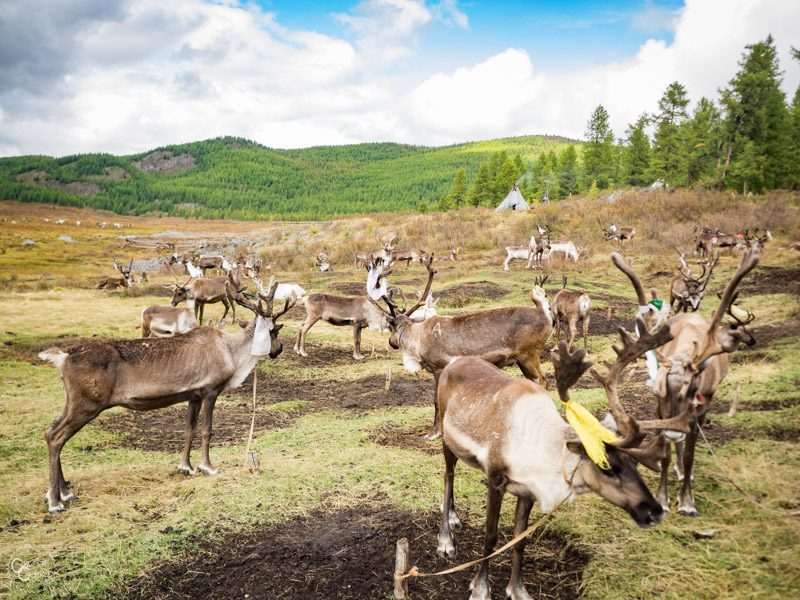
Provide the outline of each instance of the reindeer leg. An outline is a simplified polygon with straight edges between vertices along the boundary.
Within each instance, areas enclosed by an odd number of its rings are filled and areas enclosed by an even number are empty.
[[[218,393],[215,391],[203,397],[201,406],[202,420],[202,456],[201,461],[198,467],[199,471],[206,475],[215,475],[219,473],[211,464],[209,456],[209,452],[210,440],[212,436],[212,422],[213,412]]]
[[[570,333],[570,339],[568,343],[568,349],[571,349],[572,345],[577,334],[577,318],[573,316],[574,317],[570,317],[568,325]]]
[[[361,339],[361,333],[363,326],[359,323],[354,325],[353,324],[354,349],[353,358],[357,360],[362,360],[365,358],[361,351],[360,347]]]
[[[667,483],[670,460],[671,460],[671,444],[667,444],[666,449],[666,455],[661,464],[661,469],[659,486],[655,498],[661,505],[665,515],[669,513],[670,508],[670,504],[667,487]]]
[[[223,298],[221,301],[224,307],[224,312],[222,317],[220,321],[224,320],[230,307],[230,305],[227,299]]]
[[[496,544],[499,515],[506,484],[506,477],[502,474],[493,474],[488,477],[488,489],[486,513],[486,529],[484,541],[484,557],[491,554]],[[470,585],[471,593],[470,600],[491,600],[490,585],[488,575],[488,569],[489,561],[487,560],[481,563],[479,570]]]
[[[684,475],[681,490],[678,499],[678,514],[683,516],[696,517],[698,516],[692,492],[692,475],[694,454],[699,428],[703,423],[705,419],[705,413],[698,416],[692,426],[690,431],[687,435],[685,442],[685,452],[682,466]]]
[[[546,389],[548,389],[548,383],[546,377],[541,369],[540,362],[539,352],[535,351],[531,356],[524,359],[520,358],[517,359],[517,363],[524,377],[532,381],[537,380],[539,384]]]
[[[194,475],[197,471],[191,466],[190,457],[192,443],[195,433],[201,404],[200,398],[192,400],[188,402],[185,424],[185,436],[184,451],[182,459],[177,469],[179,473],[190,475]]]
[[[438,392],[438,383],[442,371],[438,370],[433,372],[434,378],[434,407],[435,411],[433,423],[428,433],[422,437],[423,441],[431,441],[441,437],[441,433],[439,419]]]
[[[584,348],[587,349],[587,345],[588,331],[590,320],[590,312],[586,314],[583,320],[583,330],[584,344]]]
[[[560,340],[560,338],[561,318],[557,313],[556,315],[555,322],[555,327],[556,338],[555,340],[556,346],[557,348]]]
[[[304,357],[309,357],[305,350],[305,340],[307,331],[320,319],[316,318],[313,318],[309,316],[299,329],[296,343],[294,349],[296,353]]]
[[[46,496],[49,512],[56,514],[66,510],[63,502],[74,498],[64,478],[60,458],[60,454],[64,444],[87,423],[96,417],[103,410],[91,405],[80,412],[73,408],[75,404],[70,402],[68,397],[63,414],[54,421],[48,429],[45,435],[48,447],[49,459],[50,485]]]
[[[514,552],[512,560],[512,571],[509,583],[506,589],[506,597],[512,600],[532,600],[526,591],[521,578],[523,556],[527,538],[524,538],[514,546]],[[515,537],[527,529],[529,517],[534,502],[531,498],[520,496],[517,500],[514,534]]]
[[[437,553],[440,558],[453,558],[456,554],[453,541],[451,529],[454,526],[460,526],[460,522],[455,512],[453,504],[453,490],[454,470],[458,460],[456,456],[444,442],[443,445],[443,451],[445,459],[445,474],[444,476],[445,488],[444,498],[442,508],[442,522],[438,539]]]

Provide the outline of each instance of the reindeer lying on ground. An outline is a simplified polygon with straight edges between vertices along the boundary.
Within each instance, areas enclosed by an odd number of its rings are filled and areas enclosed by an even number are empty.
[[[743,277],[757,265],[759,258],[758,249],[744,251],[738,270],[726,286],[711,323],[697,313],[684,313],[673,316],[666,323],[675,338],[655,350],[659,368],[652,386],[658,401],[656,415],[665,419],[676,415],[697,404],[697,416],[688,435],[681,431],[673,431],[666,428],[665,435],[676,447],[677,459],[676,470],[683,483],[678,500],[678,513],[684,516],[697,516],[691,488],[691,476],[698,429],[703,424],[711,399],[727,372],[727,354],[734,351],[743,343],[751,345],[756,342],[744,326],[755,318],[752,314],[735,306],[736,290]],[[645,306],[646,300],[641,282],[630,265],[625,264],[617,253],[611,256],[616,266],[628,276],[636,291],[639,304]],[[660,485],[656,496],[665,511],[669,511],[670,505],[667,489],[667,476],[670,459],[669,451],[662,465]],[[724,325],[721,320],[726,313],[734,320]],[[685,452],[682,444],[685,440]]]
[[[381,242],[381,249],[371,252],[356,252],[354,255],[354,270],[358,270],[361,267],[367,268],[370,261],[376,262],[380,260],[384,264],[388,266],[393,262],[394,246],[392,245],[397,236],[393,236],[388,243],[384,243],[379,239]]]
[[[142,324],[141,337],[169,337],[186,332],[197,327],[198,323],[193,310],[189,308],[179,308],[159,306],[151,306],[144,309],[141,316]]]
[[[609,230],[603,229],[605,240],[606,241],[616,240],[620,246],[623,241],[628,241],[632,246],[634,237],[636,232],[635,228],[618,228],[612,224]]]
[[[591,314],[591,300],[587,293],[566,289],[567,277],[562,275],[562,289],[555,295],[552,305],[555,318],[556,336],[556,345],[560,339],[561,321],[565,322],[569,332],[569,340],[567,346],[571,347],[577,334],[577,322],[582,322],[583,326],[584,348],[587,347],[588,330]],[[565,328],[565,341],[567,336],[567,332]]]
[[[114,259],[114,269],[119,270],[123,277],[111,277],[107,275],[98,282],[95,287],[97,289],[109,289],[126,288],[130,286],[131,282],[131,270],[133,262],[133,258],[127,267],[119,265],[116,259]]]
[[[553,319],[549,304],[541,288],[534,287],[530,294],[535,307],[507,307],[469,314],[434,316],[421,323],[414,323],[411,316],[422,304],[422,298],[428,298],[436,270],[432,267],[433,254],[424,262],[429,274],[425,290],[414,307],[401,309],[387,296],[382,297],[389,310],[376,303],[388,317],[391,347],[402,351],[404,368],[413,373],[423,369],[433,374],[436,385],[442,371],[455,356],[479,356],[500,367],[517,364],[525,377],[532,380],[536,377],[546,389],[548,383],[540,365],[540,354],[552,331]],[[438,413],[439,409],[434,393],[434,423],[424,439],[432,440],[440,436]],[[368,294],[374,297],[369,289]]]
[[[679,254],[681,266],[679,268],[679,274],[674,277],[670,285],[670,308],[677,299],[678,305],[677,312],[688,312],[689,307],[694,313],[698,308],[708,283],[713,273],[713,269],[719,259],[719,252],[716,258],[710,265],[708,275],[704,280],[707,264],[702,263],[703,271],[698,278],[694,278],[685,260],[685,254],[680,248],[676,248]]]
[[[209,459],[209,448],[212,431],[212,416],[216,399],[222,391],[238,387],[253,369],[259,357],[252,354],[255,326],[253,322],[242,331],[231,334],[207,327],[198,327],[180,336],[165,338],[137,339],[86,339],[66,352],[56,347],[43,351],[38,357],[54,364],[60,372],[67,398],[63,414],[54,421],[46,433],[49,455],[50,486],[46,496],[50,513],[59,513],[65,509],[64,502],[75,498],[62,472],[60,454],[65,443],[85,425],[106,409],[119,405],[134,410],[152,410],[184,402],[188,404],[183,456],[178,471],[188,474],[195,474],[190,462],[190,451],[199,416],[202,412],[202,457],[198,469],[207,475],[217,474]],[[267,321],[270,345],[254,351],[275,358],[283,351],[277,335],[283,325],[271,325],[294,305],[289,299],[281,312],[273,313],[273,296],[277,282],[265,293],[260,293],[255,304],[251,304],[231,282],[231,293],[237,302]]]
[[[484,557],[491,555],[497,540],[497,528],[502,500],[506,490],[517,497],[514,532],[515,537],[525,531],[533,504],[538,500],[541,511],[550,512],[564,501],[583,493],[594,492],[627,512],[640,527],[648,527],[660,523],[666,515],[647,487],[637,469],[637,462],[657,471],[666,451],[664,436],[659,434],[647,447],[641,447],[644,436],[639,430],[672,427],[687,430],[694,414],[690,412],[670,421],[638,422],[626,414],[618,398],[617,388],[619,376],[626,366],[650,349],[671,339],[668,328],[662,328],[655,336],[646,331],[638,341],[620,329],[623,348],[605,376],[591,372],[603,385],[620,432],[624,437],[613,442],[601,442],[607,454],[606,464],[599,466],[589,458],[583,444],[571,426],[563,420],[546,390],[535,382],[508,377],[496,367],[476,357],[455,358],[442,372],[438,385],[445,467],[443,512],[437,550],[439,557],[455,557],[452,528],[460,525],[453,503],[454,470],[459,459],[484,473],[488,482]],[[592,364],[584,361],[585,350],[570,354],[564,342],[552,356],[559,395],[564,403],[569,401],[568,390]],[[524,538],[514,546],[511,577],[505,595],[513,600],[531,600],[522,583],[522,560],[526,542]],[[490,600],[489,561],[484,560],[470,585],[472,600]],[[616,438],[615,432],[608,431],[609,437]]]
[[[392,262],[406,262],[406,269],[410,266],[411,262],[421,262],[424,257],[425,252],[421,251],[418,253],[412,250],[406,250],[402,251],[394,251],[392,254]]]

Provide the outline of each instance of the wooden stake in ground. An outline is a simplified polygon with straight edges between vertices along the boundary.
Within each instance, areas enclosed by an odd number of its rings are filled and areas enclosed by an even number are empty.
[[[253,368],[253,411],[250,430],[246,449],[244,466],[252,472],[258,473],[259,463],[257,453],[253,452],[251,454],[250,449],[251,443],[254,431],[254,425],[256,409],[257,370],[257,368]]]
[[[409,558],[409,543],[407,538],[402,538],[397,542],[396,553],[395,575],[394,584],[394,599],[401,600],[408,594],[408,581],[406,578],[398,579],[398,576],[405,575],[408,570]]]
[[[392,368],[389,364],[386,376],[385,387],[385,391],[389,391],[390,390],[392,375]]]
[[[608,307],[607,316],[607,322],[610,322],[612,314],[612,310],[611,307]]]
[[[729,417],[733,417],[737,410],[738,406],[741,387],[741,383],[738,384],[733,402],[731,404],[728,414]]]

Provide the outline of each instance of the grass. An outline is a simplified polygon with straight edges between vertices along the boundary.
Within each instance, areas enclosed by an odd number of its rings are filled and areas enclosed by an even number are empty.
[[[425,512],[442,502],[442,457],[371,443],[372,432],[381,427],[421,428],[430,424],[431,407],[395,407],[364,411],[310,411],[314,398],[259,404],[259,409],[298,415],[286,428],[256,431],[253,444],[263,468],[257,476],[242,468],[246,430],[239,445],[212,447],[212,458],[222,474],[216,477],[186,477],[173,474],[180,452],[148,452],[125,448],[117,434],[91,423],[66,444],[63,454],[64,471],[80,498],[62,515],[50,518],[43,503],[47,482],[45,429],[62,410],[65,395],[55,370],[34,359],[40,348],[77,336],[138,336],[138,317],[144,305],[165,303],[164,297],[136,297],[90,289],[89,273],[103,273],[113,256],[141,257],[142,250],[116,254],[119,241],[107,234],[63,247],[50,240],[28,251],[12,247],[17,237],[2,235],[0,298],[8,307],[0,338],[0,566],[24,560],[28,582],[0,567],[0,595],[10,598],[112,598],[121,595],[125,581],[147,569],[152,560],[177,560],[198,550],[198,543],[174,532],[217,538],[227,531],[280,522],[296,516],[372,503]],[[560,509],[548,526],[592,556],[582,578],[584,598],[788,598],[800,595],[799,566],[800,521],[792,512],[800,509],[800,393],[800,337],[786,337],[756,347],[757,352],[733,354],[730,370],[714,401],[723,407],[741,385],[739,411],[732,417],[715,412],[714,425],[739,433],[733,441],[697,449],[695,495],[700,516],[690,520],[673,514],[657,528],[642,530],[617,509],[595,496],[584,496]],[[516,264],[505,274],[498,246],[514,232],[521,232],[530,219],[468,211],[443,215],[405,216],[391,227],[407,230],[409,246],[432,234],[443,249],[453,241],[466,259],[440,265],[434,290],[487,281],[510,292],[494,301],[473,297],[440,305],[442,314],[527,303],[532,274]],[[382,375],[391,364],[395,381],[414,377],[402,371],[399,354],[388,348],[386,334],[364,331],[361,347],[367,354],[374,344],[377,357],[352,362],[352,329],[319,323],[308,334],[308,353],[331,351],[342,357],[322,366],[288,359],[303,313],[294,309],[281,336],[285,356],[259,363],[259,390],[273,378],[302,382],[357,382],[365,377]],[[587,261],[563,263],[570,285],[603,295],[594,306],[631,305],[616,316],[633,315],[633,294],[627,281],[607,260],[609,246],[594,241]],[[306,239],[303,252],[312,257],[319,243],[341,254],[389,232],[386,217],[334,221]],[[630,200],[616,206],[596,204],[597,215],[579,204],[544,209],[541,214],[566,231],[572,227],[588,237],[593,221],[602,222],[615,213],[644,221],[647,211]],[[797,295],[786,292],[743,294],[741,305],[757,314],[757,326],[797,321]],[[663,297],[676,262],[668,248],[656,248],[642,236],[642,247],[629,253],[646,286],[655,285]],[[485,493],[479,473],[460,464],[456,478],[456,499],[462,519],[482,527]],[[278,277],[321,291],[332,291],[334,283],[362,281],[362,275],[343,266],[333,275],[311,271],[298,258],[295,270],[278,271]],[[264,237],[263,251],[307,226],[232,224],[230,231]],[[134,220],[134,231],[146,233],[166,228],[224,230],[223,223]],[[649,215],[667,237],[691,226],[680,218],[688,201],[677,193],[670,226],[661,212]],[[605,395],[597,386],[573,390],[572,397],[598,414],[607,409]],[[589,353],[596,364],[613,358],[613,336],[592,336],[590,325]],[[724,203],[712,197],[698,199],[694,218],[721,219],[729,213]],[[789,240],[797,233],[796,208],[785,202],[785,210],[770,209],[766,217],[780,216],[790,224],[772,232]],[[794,254],[770,249],[763,257],[764,267],[796,268]],[[737,259],[723,256],[712,280],[715,290],[733,273]],[[34,217],[56,212],[45,206],[0,205],[0,212],[31,210]],[[60,233],[38,221],[35,230],[17,233],[47,240]],[[418,267],[397,272],[393,278],[424,283],[424,271]],[[63,269],[40,290],[35,279],[46,269]],[[510,528],[514,502],[505,500],[500,526]],[[547,292],[560,288],[560,270],[553,269]],[[717,301],[706,301],[700,311],[708,318]],[[743,218],[751,218],[765,204],[758,200]],[[156,275],[151,286],[172,280],[166,275]],[[646,474],[651,490],[657,485],[656,475]],[[670,495],[676,496],[678,486],[671,475]],[[716,530],[708,540],[695,533]],[[205,311],[220,317],[219,305]]]

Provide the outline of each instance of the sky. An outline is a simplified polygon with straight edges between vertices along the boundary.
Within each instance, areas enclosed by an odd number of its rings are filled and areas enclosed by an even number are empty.
[[[800,63],[790,59],[790,47],[800,48],[800,0],[643,0],[639,1],[409,0],[0,0],[0,156],[39,154],[56,157],[97,151],[121,155],[145,152],[158,147],[228,135],[243,137],[276,149],[369,142],[393,142],[433,146],[521,135],[551,134],[583,139],[590,114],[600,103],[607,109],[617,138],[644,112],[656,112],[659,99],[673,80],[684,84],[693,106],[702,96],[715,100],[737,71],[746,46],[773,36],[784,75],[783,90],[790,99],[800,83]]]

